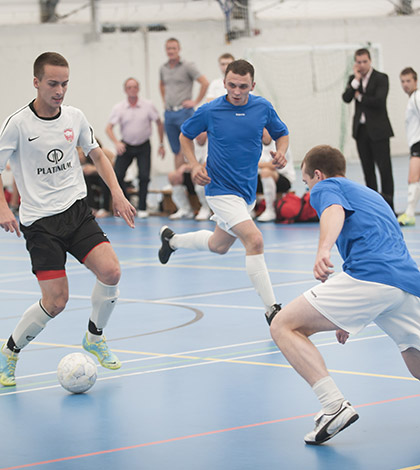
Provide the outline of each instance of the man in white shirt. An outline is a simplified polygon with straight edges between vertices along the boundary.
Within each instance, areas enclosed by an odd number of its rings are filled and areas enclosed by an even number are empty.
[[[226,94],[226,91],[224,83],[224,78],[226,70],[228,65],[235,60],[234,56],[229,53],[224,53],[218,58],[218,62],[219,68],[221,72],[221,76],[218,78],[211,81],[207,91],[206,97],[206,101],[208,102]]]
[[[401,226],[410,226],[415,225],[415,212],[416,206],[420,198],[420,97],[417,88],[417,74],[413,68],[408,67],[403,69],[400,75],[401,84],[404,91],[409,97],[406,110],[405,123],[408,144],[410,148],[410,155],[408,181],[408,203],[405,212],[398,217],[398,221]]]
[[[135,209],[125,198],[116,178],[111,163],[99,147],[94,137],[93,131],[83,113],[77,108],[63,105],[69,79],[69,67],[65,57],[53,52],[45,52],[34,61],[34,87],[38,90],[36,99],[7,118],[0,133],[0,174],[9,160],[21,196],[20,225],[8,207],[4,196],[3,185],[0,176],[0,226],[7,232],[14,232],[19,236],[23,232],[31,259],[32,269],[38,280],[42,295],[41,299],[26,310],[0,352],[0,383],[4,386],[16,386],[15,370],[20,351],[41,332],[49,321],[63,311],[68,300],[69,290],[65,267],[67,251],[93,272],[96,277],[96,283],[92,293],[92,308],[87,331],[82,343],[85,350],[95,355],[103,366],[113,370],[122,366],[116,355],[109,350],[103,332],[115,306],[119,294],[118,285],[121,274],[120,266],[116,255],[107,238],[96,222],[86,202],[87,191],[76,146],[81,146],[85,155],[89,155],[112,194],[114,214],[122,217],[130,227],[134,228]]]

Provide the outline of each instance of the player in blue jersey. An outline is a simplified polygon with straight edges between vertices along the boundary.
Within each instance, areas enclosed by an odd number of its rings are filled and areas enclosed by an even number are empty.
[[[314,268],[314,276],[323,283],[312,288],[283,308],[281,315],[277,315],[271,325],[271,333],[274,340],[291,365],[311,386],[322,406],[322,410],[315,418],[315,429],[305,436],[306,444],[320,444],[326,441],[358,419],[356,411],[344,397],[328,373],[323,358],[308,337],[316,332],[335,330],[339,342],[344,344],[350,334],[356,334],[372,321],[385,331],[397,345],[409,370],[414,377],[420,380],[420,271],[408,252],[398,223],[391,208],[377,192],[345,178],[345,160],[340,151],[328,146],[317,146],[308,152],[302,163],[302,178],[312,192],[310,202],[320,216],[320,231],[318,248]],[[342,272],[333,276],[333,266],[329,255],[335,243],[344,262]]]
[[[280,119],[271,104],[263,98],[249,94],[255,87],[253,66],[243,59],[231,62],[226,70],[224,82],[227,94],[200,107],[193,116],[182,125],[180,139],[182,149],[192,169],[191,174],[194,183],[204,186],[207,201],[214,214],[212,218],[217,224],[214,231],[204,230],[182,234],[175,234],[170,228],[163,226],[160,232],[162,245],[159,251],[159,260],[165,265],[174,251],[180,248],[203,250],[225,255],[238,237],[246,251],[246,271],[262,301],[266,309],[266,318],[269,323],[281,308],[276,301],[264,257],[263,236],[249,215],[255,204],[259,160],[262,148],[262,134],[265,127],[276,143],[276,151],[272,151],[273,163],[281,169],[287,162],[285,157],[289,140],[287,127]],[[199,164],[194,153],[193,139],[206,130],[208,137],[208,154],[206,166]]]

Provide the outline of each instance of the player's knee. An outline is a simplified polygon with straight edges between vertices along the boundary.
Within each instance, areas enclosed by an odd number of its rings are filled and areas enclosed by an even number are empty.
[[[258,231],[249,236],[246,240],[246,246],[247,252],[259,253],[263,253],[264,247],[264,243],[263,238],[261,232]]]
[[[231,245],[230,243],[226,243],[214,242],[214,241],[211,236],[208,243],[209,249],[209,250],[214,253],[222,255],[226,254],[229,250]]]
[[[176,172],[175,171],[168,173],[168,180],[171,185],[181,184],[178,181],[179,179]]]
[[[48,313],[49,316],[54,317],[61,313],[65,308],[69,298],[68,292],[62,292],[54,296],[42,299],[42,305]]]
[[[209,243],[210,251],[212,251],[214,253],[222,255],[226,254],[229,250],[229,246],[223,245],[214,246],[212,247]]]
[[[121,271],[120,267],[118,263],[112,263],[114,264],[110,265],[98,275],[98,279],[104,284],[109,285],[117,285],[121,277]]]
[[[282,317],[282,313],[280,310],[280,313],[275,316],[272,321],[270,325],[270,333],[272,338],[276,343],[279,347],[282,342],[287,329]]]

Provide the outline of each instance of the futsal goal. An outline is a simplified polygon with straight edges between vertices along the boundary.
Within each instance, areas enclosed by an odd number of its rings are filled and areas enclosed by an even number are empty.
[[[256,86],[254,93],[263,96],[272,102],[279,115],[289,128],[291,148],[296,162],[300,162],[308,150],[315,145],[326,144],[339,148],[347,158],[357,158],[356,147],[351,136],[352,118],[355,104],[345,104],[341,97],[353,68],[355,50],[366,46],[371,54],[373,66],[378,70],[382,70],[382,57],[380,45],[376,44],[365,45],[357,44],[331,44],[329,45],[269,47],[247,49],[246,56],[256,69]]]

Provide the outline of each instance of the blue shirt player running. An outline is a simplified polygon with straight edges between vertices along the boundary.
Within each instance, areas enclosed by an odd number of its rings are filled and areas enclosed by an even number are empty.
[[[266,128],[276,143],[276,151],[272,151],[273,163],[281,169],[287,164],[285,156],[289,141],[287,126],[281,121],[273,107],[266,99],[249,94],[255,87],[253,66],[244,59],[231,62],[226,70],[224,83],[227,94],[200,107],[191,118],[184,122],[181,128],[180,142],[184,153],[192,168],[191,176],[194,183],[205,186],[206,199],[214,214],[212,218],[217,224],[214,231],[202,230],[177,235],[167,226],[161,227],[160,234],[162,245],[159,251],[160,262],[165,265],[174,251],[180,248],[184,248],[209,251],[225,255],[238,237],[246,251],[246,271],[266,310],[266,317],[269,324],[281,307],[276,301],[264,257],[264,247],[262,234],[255,224],[250,214],[255,204],[259,159],[261,154],[263,129]],[[206,166],[199,164],[194,153],[193,139],[201,133],[206,131],[208,135],[208,154]]]
[[[330,439],[358,419],[357,412],[344,397],[327,371],[324,361],[314,344],[309,340],[309,336],[317,332],[335,330],[338,341],[344,344],[350,334],[356,334],[371,322],[375,323],[396,343],[409,370],[414,377],[420,380],[420,271],[408,251],[395,215],[382,196],[373,190],[345,178],[345,159],[339,150],[326,145],[320,145],[309,151],[302,162],[302,178],[311,191],[311,204],[316,210],[320,218],[320,231],[318,248],[313,271],[315,276],[321,283],[311,288],[287,305],[271,324],[271,334],[279,348],[292,366],[309,384],[320,401],[322,409],[315,417],[315,428],[303,437],[307,444],[318,445]],[[329,256],[335,243],[343,260],[343,271],[333,276],[333,265]]]

